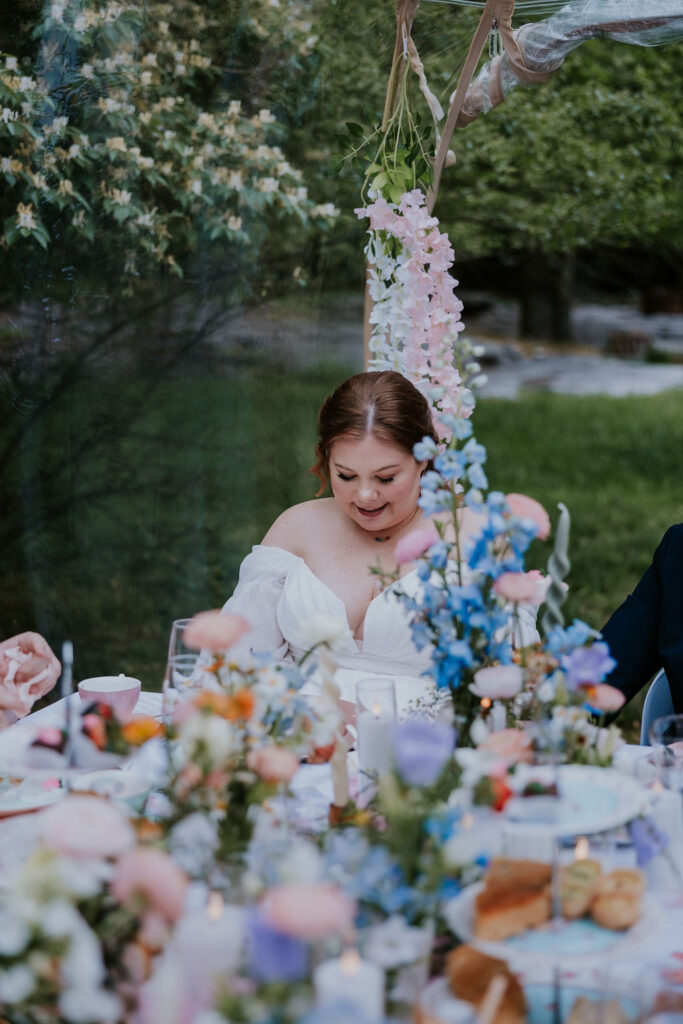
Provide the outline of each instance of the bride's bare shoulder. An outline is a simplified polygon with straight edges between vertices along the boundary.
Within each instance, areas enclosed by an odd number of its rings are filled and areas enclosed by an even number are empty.
[[[276,520],[270,528],[262,541],[264,545],[275,546],[302,556],[310,541],[312,535],[325,528],[334,515],[334,498],[319,498],[297,504],[284,511]]]

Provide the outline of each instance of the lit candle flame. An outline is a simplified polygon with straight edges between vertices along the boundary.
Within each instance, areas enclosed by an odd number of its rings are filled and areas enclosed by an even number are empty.
[[[345,976],[350,977],[354,976],[359,972],[362,961],[356,949],[347,949],[342,954],[339,962],[341,971]]]
[[[372,710],[372,714],[377,718],[379,718],[381,713],[381,708],[376,698]]]
[[[210,921],[218,921],[223,916],[224,904],[222,893],[215,891],[209,893],[207,905],[207,915]]]
[[[482,709],[487,710],[491,708],[492,704],[491,699],[487,697],[483,697],[481,700],[480,705]]]
[[[664,790],[665,787],[660,779],[655,779],[651,787],[651,791],[656,794],[661,794]]]
[[[588,838],[582,835],[577,841],[574,852],[574,859],[577,861],[582,861],[588,859],[590,850]]]

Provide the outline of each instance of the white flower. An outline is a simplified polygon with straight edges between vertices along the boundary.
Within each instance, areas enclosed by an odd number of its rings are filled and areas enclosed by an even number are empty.
[[[348,626],[344,619],[331,616],[319,611],[313,615],[304,623],[300,624],[302,628],[301,637],[301,646],[305,649],[309,650],[320,645],[324,645],[332,649],[338,648],[346,638],[348,631]]]
[[[229,101],[228,110],[228,116],[234,117],[239,115],[241,111],[241,101],[237,100]]]
[[[239,190],[242,186],[242,181],[243,181],[241,172],[238,170],[230,172],[228,179],[228,183],[229,187]]]
[[[36,224],[32,210],[32,204],[25,205],[20,203],[17,208],[18,218],[18,226],[21,228],[25,228],[31,230],[35,228]]]
[[[51,8],[51,18],[56,21],[61,22],[63,17],[64,9],[64,5],[61,3],[52,3]]]
[[[433,939],[432,929],[409,926],[400,915],[392,915],[384,923],[372,927],[364,951],[367,957],[387,970],[391,970],[403,964],[411,963],[428,955]]]
[[[96,990],[103,980],[105,972],[98,938],[74,909],[73,913],[77,920],[72,921],[68,951],[61,964],[60,977],[64,987],[75,991],[80,988],[85,989]]]
[[[180,738],[185,749],[190,752],[200,745],[206,750],[211,761],[216,765],[221,766],[240,749],[239,737],[234,728],[229,722],[218,716],[198,713],[191,716],[182,726],[180,732]]]
[[[170,852],[175,861],[191,876],[196,877],[202,874],[210,867],[218,845],[217,826],[205,813],[197,812],[183,819],[170,832]]]
[[[279,184],[276,178],[269,177],[256,180],[256,188],[265,194],[271,194],[279,190]]]
[[[122,1009],[120,1001],[117,996],[110,992],[97,988],[90,989],[80,986],[61,991],[59,999],[59,1009],[62,1016],[72,1024],[113,1024],[120,1019]]]
[[[188,191],[193,194],[198,196],[202,194],[202,183],[200,179],[193,179],[188,187]]]
[[[152,84],[152,72],[148,70],[144,70],[141,74],[140,79],[142,86],[148,86]]]
[[[30,930],[25,921],[15,914],[5,909],[0,909],[0,956],[14,957],[25,948],[30,938]]]
[[[17,58],[9,55],[6,59],[6,69],[9,70],[14,70],[14,71],[18,70],[18,62]]]
[[[276,119],[269,110],[264,108],[259,111],[258,115],[258,119],[261,124],[270,124],[276,121]]]
[[[87,20],[84,14],[78,14],[74,20],[74,27],[77,32],[81,32],[85,30],[87,26]]]
[[[114,203],[121,206],[126,206],[130,204],[132,198],[132,194],[129,191],[113,188],[111,198]]]
[[[28,966],[20,964],[0,972],[0,1004],[6,1004],[20,1003],[27,999],[33,991],[35,984],[35,977]]]
[[[18,112],[5,106],[2,110],[1,119],[6,123],[12,120],[16,120],[18,116]]]
[[[328,218],[335,218],[339,216],[340,210],[330,203],[329,203],[315,205],[311,211],[313,216]]]
[[[228,228],[233,231],[237,231],[241,230],[242,224],[242,218],[238,216],[229,216],[227,223]]]

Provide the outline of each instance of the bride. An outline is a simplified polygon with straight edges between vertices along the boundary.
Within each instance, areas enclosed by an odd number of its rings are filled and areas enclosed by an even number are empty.
[[[430,667],[430,649],[418,652],[411,639],[409,618],[396,593],[396,583],[381,592],[373,566],[390,573],[396,569],[394,550],[399,539],[419,524],[422,513],[418,505],[421,476],[430,466],[413,458],[413,446],[426,436],[436,439],[428,401],[402,374],[390,371],[357,374],[342,383],[321,405],[318,420],[317,462],[311,470],[320,478],[320,495],[329,483],[333,496],[304,502],[285,510],[242,563],[237,588],[223,610],[242,615],[254,626],[235,653],[271,651],[279,659],[297,661],[309,646],[307,623],[320,612],[344,624],[334,652],[339,665],[336,677],[347,714],[353,709],[356,681],[373,676],[384,676],[395,680],[398,709],[405,711],[412,701],[435,692],[433,682],[421,674]],[[461,541],[479,532],[476,513],[464,507],[458,511]],[[409,592],[420,586],[414,567],[404,564],[399,587]],[[315,684],[308,684],[303,693],[315,693]]]

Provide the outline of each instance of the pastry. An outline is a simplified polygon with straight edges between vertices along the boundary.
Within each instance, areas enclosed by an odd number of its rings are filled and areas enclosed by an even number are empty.
[[[568,865],[562,869],[562,887],[561,892],[563,916],[570,920],[576,919],[588,913],[592,903],[597,882],[601,874],[601,867],[599,862],[591,860],[580,860]]]
[[[450,953],[446,962],[446,973],[451,990],[456,997],[472,1004],[479,1009],[485,997],[491,982],[496,976],[501,975],[507,979],[505,991],[493,1020],[492,1024],[523,1024],[526,1020],[527,1005],[524,993],[519,982],[503,960],[486,955],[467,945],[462,945]]]
[[[624,869],[616,870],[598,879],[596,890],[591,909],[592,916],[596,923],[605,928],[612,930],[626,930],[640,918],[642,899],[645,889],[645,878],[638,869]]]
[[[575,999],[565,1024],[628,1024],[629,1018],[617,1000],[613,998],[606,1001],[600,1000],[594,1001],[584,996],[580,996]]]
[[[483,889],[475,899],[474,933],[477,939],[499,941],[544,923],[551,917],[551,883],[552,871],[550,865],[534,861],[497,858],[492,861]]]

